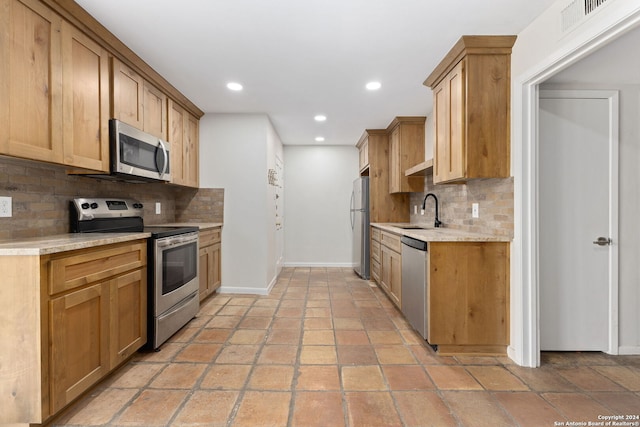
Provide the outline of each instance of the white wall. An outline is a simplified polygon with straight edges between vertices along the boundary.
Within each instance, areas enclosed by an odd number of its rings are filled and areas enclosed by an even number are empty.
[[[284,162],[286,170],[284,183],[285,211],[285,266],[352,266],[352,234],[349,209],[353,181],[359,176],[358,165],[358,150],[353,146],[284,146]]]
[[[610,0],[600,9],[568,33],[563,35],[560,26],[560,11],[569,3],[565,0],[558,0],[546,11],[518,35],[512,56],[512,169],[514,180],[515,235],[512,245],[511,304],[511,343],[508,355],[518,363],[527,366],[536,366],[539,362],[537,347],[537,305],[536,246],[535,237],[537,233],[535,211],[537,201],[536,186],[536,137],[535,122],[531,122],[532,112],[536,107],[534,87],[556,72],[571,65],[612,39],[619,33],[640,23],[640,5],[637,0]],[[620,328],[628,336],[620,337],[620,347],[640,348],[640,339],[637,328],[635,332],[626,328]],[[628,284],[619,291],[631,300],[622,304],[638,305],[637,280],[631,288],[629,278],[620,281]],[[631,316],[629,310],[625,309],[626,314],[620,317],[620,323],[638,322],[637,314]],[[640,254],[636,253],[627,256],[637,260]],[[622,275],[626,268],[621,268]],[[635,182],[636,189],[640,183]]]
[[[267,176],[269,166],[268,155],[281,151],[281,144],[266,115],[238,114],[206,114],[200,120],[200,187],[225,188],[224,224],[222,230],[222,292],[256,293],[267,294],[269,286],[274,280],[275,268],[272,264],[274,257],[270,232],[274,225],[273,210],[269,208],[269,196]]]

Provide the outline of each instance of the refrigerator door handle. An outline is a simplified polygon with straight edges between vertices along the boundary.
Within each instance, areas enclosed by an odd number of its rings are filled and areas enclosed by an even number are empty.
[[[353,191],[351,195],[350,206],[350,217],[352,231],[354,229],[355,221],[355,195]]]

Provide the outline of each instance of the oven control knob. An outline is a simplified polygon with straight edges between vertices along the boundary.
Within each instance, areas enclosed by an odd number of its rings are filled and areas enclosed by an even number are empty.
[[[82,203],[81,206],[82,209],[88,209],[90,208],[90,204],[85,202],[86,203]]]
[[[98,204],[94,202],[95,203],[91,203],[90,207],[92,208],[90,209],[94,209],[98,208]]]
[[[142,209],[143,208],[143,204],[141,203],[136,203],[138,204],[135,205],[133,206],[139,209]]]

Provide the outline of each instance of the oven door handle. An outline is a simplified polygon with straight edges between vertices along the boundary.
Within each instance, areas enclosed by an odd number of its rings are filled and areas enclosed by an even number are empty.
[[[197,236],[189,236],[187,237],[177,237],[171,238],[164,240],[159,240],[156,245],[160,248],[164,248],[181,245],[199,241]]]

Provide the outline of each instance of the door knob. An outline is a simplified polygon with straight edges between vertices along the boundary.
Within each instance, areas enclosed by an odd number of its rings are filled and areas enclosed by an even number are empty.
[[[598,237],[596,241],[593,241],[594,244],[601,246],[606,246],[611,245],[612,241],[610,238],[606,237]]]

